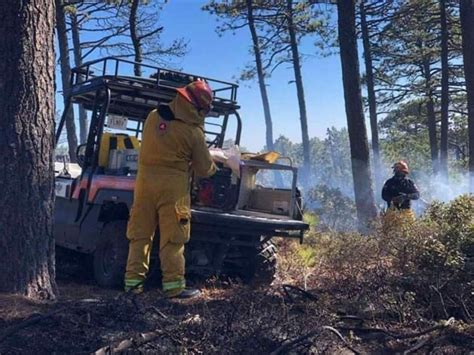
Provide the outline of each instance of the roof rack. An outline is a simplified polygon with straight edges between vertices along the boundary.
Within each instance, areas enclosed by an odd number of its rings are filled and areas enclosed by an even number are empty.
[[[175,97],[177,88],[182,87],[195,80],[204,80],[208,82],[214,92],[213,108],[210,115],[215,116],[225,115],[234,112],[240,108],[237,104],[237,84],[181,72],[147,64],[138,63],[131,61],[114,57],[106,57],[85,63],[71,70],[71,88],[68,93],[71,97],[73,102],[80,103],[87,108],[93,107],[97,91],[105,86],[110,89],[112,94],[110,112],[112,113],[125,114],[140,117],[151,108],[155,108],[161,103],[169,102]],[[134,69],[137,64],[145,76],[134,76]]]

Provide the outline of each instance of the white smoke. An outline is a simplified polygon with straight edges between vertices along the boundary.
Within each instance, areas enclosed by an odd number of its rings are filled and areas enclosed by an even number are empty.
[[[422,214],[430,204],[436,201],[443,202],[448,202],[464,194],[469,194],[469,173],[461,173],[454,170],[447,180],[441,176],[426,172],[416,172],[415,176],[410,176],[415,182],[420,192],[420,199],[416,201],[413,201],[413,208],[417,215]]]

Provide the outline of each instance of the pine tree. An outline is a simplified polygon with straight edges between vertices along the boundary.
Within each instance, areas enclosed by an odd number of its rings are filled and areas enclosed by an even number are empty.
[[[0,261],[0,291],[18,293],[37,299],[54,299],[56,289],[55,282],[53,222],[54,188],[53,153],[55,107],[54,102],[54,27],[55,9],[54,2],[49,0],[13,0],[0,2],[0,12],[2,16],[0,23],[0,52],[9,54],[0,56],[0,70],[2,74],[0,89],[0,158],[2,162],[0,166],[1,205],[0,224],[1,228],[0,247],[4,253]]]

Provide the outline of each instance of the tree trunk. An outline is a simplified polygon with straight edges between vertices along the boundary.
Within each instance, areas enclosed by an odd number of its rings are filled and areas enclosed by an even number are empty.
[[[440,155],[439,166],[441,178],[446,182],[448,181],[448,136],[449,114],[449,72],[448,49],[448,43],[449,37],[446,10],[446,0],[439,0],[441,29],[441,109],[440,148]]]
[[[474,2],[471,0],[460,0],[460,13],[462,33],[463,60],[467,94],[468,110],[468,121],[469,143],[469,166],[470,188],[470,192],[474,194]]]
[[[434,99],[433,101],[434,92],[431,81],[432,78],[431,73],[431,67],[429,61],[429,59],[425,59],[423,65],[423,70],[425,79],[426,99],[427,115],[430,147],[432,164],[433,174],[437,175],[439,171],[439,154],[437,138],[436,115],[435,110]]]
[[[359,68],[356,30],[355,19],[355,4],[354,0],[338,0],[337,6],[338,10],[338,28],[344,92],[345,105],[350,143],[352,168],[356,206],[360,230],[363,231],[367,229],[372,219],[376,217],[377,213],[372,185],[372,179],[370,169],[370,158],[367,134],[364,116],[361,92]]]
[[[142,56],[143,55],[141,42],[138,34],[137,27],[137,14],[140,0],[132,0],[129,18],[130,32],[132,42],[134,49],[134,58],[136,63],[141,63],[143,59]],[[134,64],[134,74],[137,76],[142,76],[142,72],[140,64]]]
[[[61,67],[61,74],[64,104],[66,107],[67,96],[69,95],[71,70],[70,65],[69,52],[69,48],[66,27],[66,22],[62,0],[55,0],[56,4],[56,27],[57,31],[60,56],[59,56]],[[77,139],[73,108],[71,105],[66,114],[66,126],[70,161],[74,163],[76,162]]]
[[[287,11],[288,29],[289,33],[292,57],[298,101],[299,105],[301,127],[302,131],[303,159],[303,165],[302,178],[303,186],[308,187],[310,174],[310,145],[307,120],[307,116],[303,84],[300,61],[298,46],[298,43],[293,22],[293,9],[292,0],[287,0]]]
[[[361,24],[364,53],[364,57],[366,72],[367,90],[369,110],[371,133],[374,168],[375,186],[377,191],[381,191],[382,185],[382,178],[381,174],[382,168],[380,160],[380,152],[378,131],[377,112],[377,105],[376,100],[374,78],[373,69],[372,52],[369,37],[369,31],[367,23],[365,6],[364,5],[364,0],[360,0],[360,8]]]
[[[273,150],[273,132],[269,101],[267,93],[264,75],[260,48],[257,34],[254,21],[253,11],[252,0],[247,0],[248,19],[248,23],[251,34],[253,45],[253,49],[254,53],[258,79],[264,112],[265,121],[266,127],[266,145],[268,150]]]
[[[79,26],[76,13],[72,13],[70,16],[71,22],[71,30],[73,43],[73,47],[75,66],[78,67],[82,65],[82,54],[80,38]],[[87,113],[82,104],[79,104],[79,115],[80,137],[80,143],[83,144],[87,141],[88,126],[88,120]],[[78,79],[79,83],[83,81],[83,78],[81,74]]]
[[[0,56],[0,152],[0,185],[2,189],[0,196],[0,205],[2,209],[0,216],[1,235],[0,240],[0,248],[3,254],[0,260],[0,291],[18,293],[37,299],[54,299],[56,288],[55,281],[53,223],[54,187],[53,152],[55,106],[54,101],[55,92],[54,85],[55,60],[54,53],[54,22],[55,11],[54,2],[49,0],[10,0],[0,2],[0,52],[9,54]]]

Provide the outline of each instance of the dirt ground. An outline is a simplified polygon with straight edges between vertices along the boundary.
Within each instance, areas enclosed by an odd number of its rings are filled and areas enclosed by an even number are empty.
[[[345,296],[315,288],[307,293],[298,288],[284,286],[288,278],[279,277],[270,288],[254,290],[233,280],[193,280],[204,292],[198,299],[184,301],[170,301],[163,298],[158,288],[153,286],[141,296],[125,294],[119,290],[107,290],[97,287],[81,266],[84,261],[71,259],[76,268],[74,272],[58,264],[58,277],[59,297],[55,303],[43,303],[30,301],[18,296],[0,295],[0,354],[96,353],[101,354],[117,353],[210,354],[271,354],[350,354],[354,353],[369,354],[395,353],[472,354],[474,350],[474,326],[453,320],[448,324],[421,321],[409,324],[401,324],[396,320],[351,306],[351,300]]]

